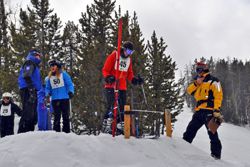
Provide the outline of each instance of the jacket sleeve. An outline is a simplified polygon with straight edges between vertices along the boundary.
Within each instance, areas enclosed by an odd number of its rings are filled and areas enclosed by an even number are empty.
[[[12,103],[11,106],[12,106],[12,110],[19,116],[23,115],[22,114],[22,112],[21,108],[14,103]]]
[[[191,95],[194,95],[195,91],[196,92],[198,85],[197,87],[195,83],[191,83],[187,88],[187,93]]]
[[[66,87],[68,91],[68,94],[70,92],[74,93],[74,86],[71,78],[68,73],[64,72],[63,74],[64,76],[63,77],[66,84]]]
[[[131,62],[129,67],[128,70],[128,77],[127,77],[130,82],[134,77],[134,75],[132,67],[132,60],[130,57]]]
[[[52,88],[50,83],[50,79],[49,78],[46,80],[45,93],[46,98],[47,96],[51,96],[51,94]]]
[[[102,73],[104,78],[105,78],[109,75],[112,75],[111,71],[112,71],[115,65],[116,58],[116,54],[117,54],[115,50],[114,52],[113,52],[109,55],[108,56],[106,60],[102,69]]]
[[[223,96],[222,87],[219,81],[214,81],[211,86],[211,90],[213,91],[214,99],[214,109],[216,110],[220,110],[220,108],[222,104]]]

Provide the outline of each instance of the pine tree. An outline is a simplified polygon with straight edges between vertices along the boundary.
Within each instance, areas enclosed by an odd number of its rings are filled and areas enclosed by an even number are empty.
[[[101,70],[106,57],[109,53],[111,46],[111,35],[113,23],[112,14],[114,11],[115,1],[109,0],[94,0],[94,3],[87,7],[86,13],[82,13],[82,16],[79,21],[80,23],[80,31],[81,35],[79,39],[81,43],[80,50],[80,55],[82,58],[79,65],[80,75],[77,82],[82,86],[78,87],[79,95],[76,102],[77,110],[74,117],[74,130],[78,133],[92,133],[97,134],[100,132],[103,112],[105,111],[104,102],[103,87],[103,80]],[[84,126],[84,129],[79,129]]]
[[[232,88],[232,81],[230,78],[230,66],[229,61],[227,61],[223,59],[220,60],[216,62],[215,71],[214,73],[219,80],[220,80],[223,91],[223,99],[221,111],[224,117],[225,122],[226,121],[229,121],[231,118],[231,111],[233,102],[231,90]]]
[[[5,10],[4,0],[0,0],[0,94],[1,94],[6,91],[11,92],[17,92],[17,87],[16,82],[12,82],[16,80],[15,65],[15,57],[11,55],[10,40],[8,31],[8,27],[7,14]]]
[[[12,41],[12,46],[17,54],[23,59],[31,48],[35,48],[39,50],[44,55],[50,55],[50,57],[57,57],[61,50],[61,37],[60,33],[61,23],[60,19],[57,16],[57,14],[52,14],[54,10],[49,8],[49,0],[31,0],[32,7],[28,6],[27,11],[20,9],[20,29],[16,25],[12,23],[11,27]],[[42,67],[46,70],[46,63],[48,59],[48,56],[43,56]]]
[[[8,52],[8,42],[7,29],[8,25],[7,21],[7,17],[6,15],[4,1],[2,0],[0,2],[0,69],[2,69],[2,65],[3,66],[5,62],[7,57],[6,56],[6,52]]]
[[[74,72],[75,72],[77,68],[77,64],[81,59],[81,57],[79,55],[79,50],[78,45],[79,47],[79,42],[78,38],[79,36],[79,32],[78,28],[72,21],[68,21],[64,29],[62,39],[63,43],[62,44],[62,51],[60,56],[59,54],[59,59],[64,63],[64,67],[69,71],[72,76]]]
[[[151,42],[148,41],[148,52],[146,69],[147,73],[146,83],[148,84],[148,90],[147,92],[151,95],[148,101],[152,110],[160,111],[164,111],[165,109],[169,109],[172,114],[172,122],[176,121],[175,117],[181,112],[183,105],[183,98],[181,94],[181,90],[180,83],[176,83],[175,80],[176,63],[172,59],[170,55],[168,57],[165,52],[167,47],[162,37],[159,41],[156,35],[155,30],[151,38]]]

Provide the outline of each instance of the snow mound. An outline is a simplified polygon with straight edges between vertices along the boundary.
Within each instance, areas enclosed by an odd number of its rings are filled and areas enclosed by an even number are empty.
[[[96,136],[80,136],[73,134],[58,133],[51,131],[43,132],[38,131],[10,136],[0,139],[0,166],[3,167],[125,167],[123,166],[130,167],[213,167],[217,166],[224,167],[230,167],[232,165],[222,160],[214,160],[209,154],[204,152],[179,138],[167,138],[163,136],[158,139],[140,139],[132,138],[127,140],[122,136],[118,136],[114,138],[109,135],[103,134]]]

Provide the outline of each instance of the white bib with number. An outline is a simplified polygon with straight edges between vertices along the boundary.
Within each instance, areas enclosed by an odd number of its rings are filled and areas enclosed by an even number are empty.
[[[130,58],[124,58],[120,56],[119,63],[119,71],[122,71],[127,72],[130,64]],[[117,66],[117,60],[115,64],[115,70]]]
[[[64,83],[63,76],[61,73],[59,78],[56,76],[51,76],[50,78],[50,82],[52,89],[61,88],[59,87],[64,87]]]
[[[1,105],[0,116],[11,116],[11,104],[7,105],[9,106]]]

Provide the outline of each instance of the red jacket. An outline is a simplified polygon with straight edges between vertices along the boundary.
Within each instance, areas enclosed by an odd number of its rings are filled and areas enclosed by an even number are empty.
[[[132,68],[132,61],[131,57],[125,58],[124,58],[120,56],[119,61],[119,66],[118,77],[118,89],[121,90],[126,90],[127,88],[126,84],[126,80],[127,78],[130,82],[134,76]],[[105,78],[110,75],[116,77],[116,59],[118,56],[117,51],[113,51],[107,58],[105,62],[104,66],[102,70],[102,73],[104,77]],[[114,88],[115,84],[115,82],[111,84],[105,84],[105,88]]]

